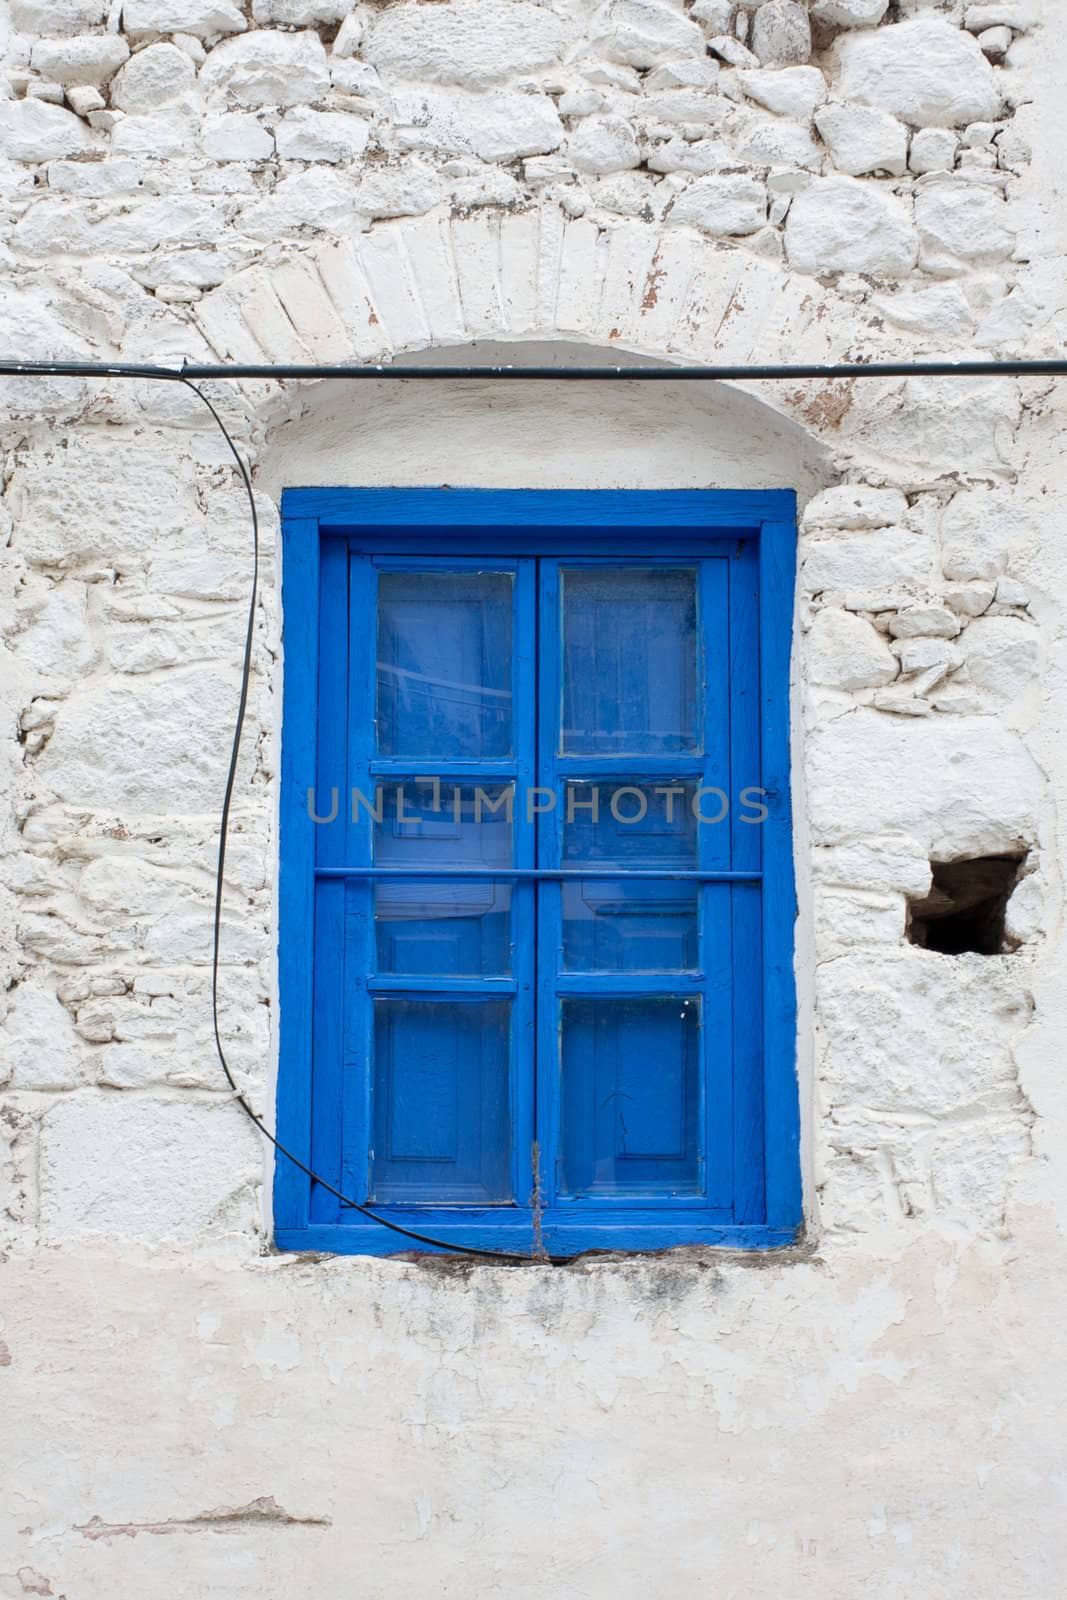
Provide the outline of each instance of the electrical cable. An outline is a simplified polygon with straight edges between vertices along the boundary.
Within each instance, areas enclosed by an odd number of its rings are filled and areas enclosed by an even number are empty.
[[[249,506],[252,535],[252,575],[242,660],[240,690],[220,815],[213,918],[211,977],[212,1026],[217,1057],[235,1102],[278,1153],[339,1202],[402,1237],[452,1254],[523,1264],[547,1258],[444,1241],[395,1222],[349,1196],[322,1177],[274,1135],[240,1089],[230,1067],[221,1036],[218,995],[224,879],[229,827],[250,687],[259,581],[260,528],[250,470],[215,406],[197,383],[204,380],[409,379],[493,379],[592,381],[850,380],[868,377],[900,377],[1067,376],[1067,360],[898,363],[892,362],[828,365],[622,367],[402,366],[398,365],[344,366],[183,363],[180,368],[149,364],[64,361],[23,361],[0,359],[0,377],[125,378],[182,383],[206,406],[223,436],[240,475]]]
[[[242,660],[240,691],[220,814],[214,902],[211,977],[212,1026],[217,1057],[236,1102],[276,1151],[347,1207],[355,1210],[382,1226],[410,1240],[442,1250],[476,1257],[524,1263],[536,1258],[520,1254],[446,1242],[397,1223],[353,1199],[319,1175],[272,1133],[238,1086],[228,1061],[221,1035],[219,1016],[219,975],[224,879],[230,817],[241,750],[242,736],[250,686],[258,592],[260,542],[258,516],[249,469],[213,402],[192,380],[183,377],[182,382],[205,404],[218,426],[239,470],[248,502],[252,529],[252,574]]]

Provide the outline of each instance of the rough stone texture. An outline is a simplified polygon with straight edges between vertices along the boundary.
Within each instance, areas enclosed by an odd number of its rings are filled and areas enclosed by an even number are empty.
[[[841,172],[856,176],[876,172],[900,175],[907,169],[908,145],[907,132],[903,124],[888,114],[869,107],[835,104],[821,107],[815,114],[815,125],[830,151],[835,167]]]
[[[124,0],[122,18],[125,31],[135,37],[145,33],[171,34],[180,33],[210,37],[244,30],[248,25],[238,0]]]
[[[673,206],[670,220],[677,223],[690,223],[714,235],[741,235],[754,233],[765,224],[767,211],[766,191],[759,183],[747,177],[729,176],[718,177],[710,176],[696,181]]]
[[[974,39],[943,21],[930,17],[875,30],[843,34],[837,45],[840,69],[836,92],[842,100],[857,100],[889,112],[918,127],[937,126],[950,127],[997,116],[1001,99],[992,70]]]
[[[560,21],[548,10],[523,0],[459,0],[446,6],[397,5],[371,17],[361,54],[383,74],[423,82],[450,83],[477,89],[547,67],[558,59],[565,35]]]
[[[329,87],[329,72],[325,50],[317,33],[309,31],[292,34],[266,30],[225,41],[212,50],[201,74],[201,83],[207,92],[226,96],[245,106],[281,105],[290,106],[318,100]]]
[[[196,72],[193,62],[185,52],[170,43],[152,45],[133,56],[117,75],[111,86],[110,97],[113,107],[128,112],[152,112],[181,98],[195,84]]]
[[[807,640],[809,671],[812,682],[844,690],[858,690],[882,686],[892,681],[897,676],[897,662],[882,638],[870,623],[845,611],[826,609],[817,613]]]
[[[58,40],[43,39],[34,44],[31,53],[31,66],[44,77],[66,85],[101,85],[129,58],[129,47],[125,39],[115,35],[90,35]]]
[[[811,12],[813,20],[830,26],[842,28],[870,28],[882,21],[888,9],[889,0],[816,0]]]
[[[181,386],[17,377],[0,383],[0,1212],[6,1433],[21,1470],[0,1519],[0,1593],[271,1600],[368,1596],[785,1596],[789,1600],[1044,1600],[1062,1588],[1062,1554],[1047,1490],[1062,1465],[1061,1327],[1067,1028],[1062,882],[1067,574],[1063,388],[1007,379],[663,385],[217,385],[210,390],[254,466],[265,563],[223,921],[222,1030],[241,1080],[269,1116],[275,1075],[278,712],[286,658],[275,551],[280,492],[296,483],[795,488],[802,513],[792,711],[805,1240],[797,1252],[752,1261],[704,1251],[516,1270],[271,1255],[269,1158],[227,1097],[212,1050],[209,993],[214,832],[243,641],[249,526],[230,458],[199,401]],[[333,0],[14,0],[0,27],[9,94],[0,104],[4,350],[87,359],[372,362],[412,359],[808,363],[1063,350],[1066,36],[1051,5],[816,0],[812,61],[762,65],[771,37],[807,40],[797,8],[696,0],[335,4]],[[907,944],[908,902],[929,894],[932,860],[1027,850],[1026,872],[1008,907],[1011,955],[945,957]],[[871,174],[854,172],[862,130],[893,130]],[[973,36],[1007,26],[1016,42],[993,66]]]
[[[827,92],[826,80],[819,68],[808,66],[796,66],[777,69],[758,68],[741,71],[738,78],[747,96],[774,113],[797,120],[809,119],[816,106],[825,100]]]
[[[918,240],[909,210],[899,198],[846,177],[820,179],[797,196],[790,210],[784,240],[790,264],[797,272],[865,272],[880,276],[901,276],[911,271],[917,260]]]
[[[807,8],[798,0],[768,0],[755,11],[751,32],[752,50],[763,65],[782,66],[807,62],[811,52],[811,32]]]

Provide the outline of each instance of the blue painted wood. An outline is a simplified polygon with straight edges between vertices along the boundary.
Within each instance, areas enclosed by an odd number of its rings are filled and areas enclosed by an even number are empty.
[[[795,511],[787,518],[763,524],[759,545],[761,735],[763,772],[769,815],[762,828],[763,872],[764,1123],[766,1178],[766,1221],[771,1227],[800,1229],[803,1219],[799,1142],[799,1098],[796,1071],[796,1003],[793,962],[796,903],[793,867],[789,755],[790,666],[795,585]]]
[[[604,531],[606,537],[614,537],[619,527],[748,529],[754,532],[765,520],[795,521],[795,496],[792,491],[620,490],[492,490],[461,488],[370,488],[364,489],[306,488],[286,490],[281,505],[285,517],[314,517],[324,527],[356,531],[398,525],[418,530],[434,526],[506,528],[517,526],[540,527],[557,534],[562,526]]]
[[[298,515],[286,518],[282,528],[283,688],[282,799],[279,834],[279,1058],[276,1118],[278,1136],[306,1163],[311,1155],[311,1131],[315,826],[308,815],[306,796],[308,775],[316,771],[319,570],[320,540],[317,521]],[[280,1156],[276,1164],[273,1199],[275,1223],[278,1229],[300,1229],[308,1224],[308,1180],[296,1166]]]
[[[723,881],[699,887],[699,966],[679,933],[687,914],[651,879],[630,882],[640,937],[626,941],[624,880],[597,880],[595,960],[621,970],[556,972],[563,939],[560,897],[575,885],[525,879],[533,867],[564,870],[564,810],[528,820],[517,811],[510,871],[511,977],[499,979],[476,924],[476,881],[442,884],[447,950],[434,949],[433,917],[416,939],[421,957],[394,952],[384,967],[447,967],[443,972],[376,971],[372,880],[331,876],[372,865],[370,820],[345,821],[341,856],[319,845],[319,944],[333,945],[329,893],[345,895],[343,1048],[335,1048],[327,1018],[316,1035],[338,1063],[343,1090],[341,1179],[357,1199],[367,1196],[368,1157],[378,1161],[391,1215],[451,1241],[519,1249],[535,1236],[528,1188],[540,1144],[541,1232],[550,1251],[657,1248],[683,1241],[764,1247],[789,1241],[800,1223],[792,967],[792,867],[788,820],[788,656],[791,625],[794,502],[791,494],[307,490],[286,493],[284,543],[287,643],[294,594],[314,614],[315,596],[299,573],[309,545],[343,532],[349,549],[379,551],[365,566],[393,576],[384,654],[375,650],[372,589],[351,600],[347,783],[388,784],[433,773],[441,780],[551,779],[562,799],[564,777],[641,784],[676,776],[732,788],[757,747],[762,772],[780,783],[767,827],[743,831],[736,810],[723,828],[701,827],[698,871],[717,867]],[[540,651],[540,747],[534,683],[534,556],[542,557],[541,618],[556,606],[550,555],[565,552],[568,566],[637,569],[617,582],[639,592],[656,560],[697,563],[699,628],[709,646],[695,680],[703,702],[703,753],[690,747],[694,688],[679,665],[677,614],[657,652],[619,653],[610,639],[580,666],[578,695],[593,693],[596,752],[559,752],[559,648]],[[300,786],[316,698],[298,672],[292,695],[288,674],[283,749],[282,891],[283,1051],[289,990],[301,982],[293,953],[314,934],[310,880]],[[511,563],[524,596],[512,616],[512,753],[490,754],[501,720],[485,714],[476,686],[494,670],[493,620],[471,598],[475,574]],[[309,1217],[306,1182],[278,1170],[279,1245],[391,1253],[403,1243],[344,1207],[322,1222]],[[578,1096],[600,1086],[636,1105],[637,1126],[602,1117],[559,1167],[560,1062],[556,1038],[562,1001],[574,1011]],[[718,1048],[697,1068],[697,1116],[706,1157],[694,1194],[690,1145],[692,1053],[666,1054],[639,1040],[665,1002],[703,1006]],[[406,754],[382,754],[371,746],[377,654],[408,694]],[[408,581],[429,568],[433,550],[457,578],[443,604],[459,610],[440,641],[424,626],[434,591]],[[279,1082],[279,1129],[290,1137],[313,1120],[307,1091],[291,1093],[294,1062],[284,1054]],[[621,869],[669,860],[679,841],[651,835],[637,845],[619,830]],[[511,1009],[512,1050],[501,1111],[498,1037],[473,1024],[502,1005]],[[731,557],[729,621],[714,632],[707,574]],[[403,863],[434,839],[430,818],[393,833]],[[534,1027],[532,947],[536,920],[540,943],[537,1078],[528,1071]],[[568,860],[615,861],[602,833],[588,830]],[[671,1093],[657,1101],[642,1067],[663,1059]],[[671,747],[626,754],[646,721]],[[556,1178],[589,1157],[578,1195],[556,1192]],[[615,626],[637,632],[640,595],[628,594]],[[380,1062],[375,1066],[369,1018],[388,1009]],[[463,1145],[476,1101],[491,1138]],[[631,722],[611,727],[611,673]],[[649,964],[688,970],[626,972],[641,944]],[[304,617],[303,642],[314,647],[330,603],[325,600],[317,628]],[[618,1028],[612,1008],[636,1006],[637,1027]],[[395,1049],[404,1027],[431,1041],[415,1049]],[[761,645],[760,677],[737,669]],[[732,1057],[730,1113],[719,1077]],[[675,705],[659,730],[646,708]],[[411,683],[430,679],[429,698],[411,698]],[[426,1020],[435,1009],[445,1024],[438,1034]],[[729,694],[713,688],[728,666]],[[758,884],[761,856],[771,896]],[[628,1173],[616,1193],[611,1168]],[[474,873],[493,870],[480,852]],[[402,1203],[429,1192],[433,1203]]]

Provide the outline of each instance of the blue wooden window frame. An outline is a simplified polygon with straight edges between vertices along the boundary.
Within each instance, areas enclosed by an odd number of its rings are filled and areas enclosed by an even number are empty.
[[[282,496],[282,589],[285,661],[281,769],[279,928],[280,1053],[277,1104],[278,1137],[325,1179],[364,1200],[366,1164],[344,1141],[359,1129],[362,1090],[340,1063],[367,1058],[370,1037],[343,1025],[339,957],[345,938],[346,879],[337,871],[355,859],[352,827],[316,827],[306,803],[312,780],[323,797],[345,772],[344,817],[351,785],[374,792],[370,766],[350,765],[350,686],[374,674],[372,594],[361,592],[354,552],[393,568],[447,556],[450,565],[512,566],[519,585],[532,583],[533,558],[565,558],[568,566],[615,560],[691,561],[720,556],[728,592],[731,768],[765,791],[766,821],[758,828],[728,825],[729,855],[712,859],[701,844],[700,867],[750,868],[759,881],[729,885],[734,966],[758,974],[754,1001],[735,983],[728,1006],[719,1002],[714,1025],[732,1033],[728,1126],[715,1130],[716,1150],[730,1174],[727,1191],[689,1200],[568,1202],[552,1190],[555,1152],[548,1138],[540,1177],[550,1198],[538,1221],[544,1247],[558,1257],[593,1249],[639,1250],[694,1243],[765,1249],[794,1242],[802,1224],[793,942],[795,915],[789,773],[789,671],[794,591],[796,506],[793,491],[629,491],[441,489],[292,489]],[[514,1090],[513,1206],[389,1204],[389,1217],[451,1243],[520,1251],[532,1246],[531,1172],[523,1154],[531,1137],[559,1126],[555,1115],[534,1116],[558,1094],[558,1059],[543,1046]],[[280,1156],[274,1183],[275,1242],[280,1249],[388,1255],[406,1247],[399,1236],[339,1204]],[[514,998],[516,1038],[554,1035],[556,992],[543,982],[538,996],[516,975],[473,985],[483,996],[494,983]],[[520,880],[514,889],[515,942],[533,938],[535,893],[551,939],[559,936],[559,886]],[[515,867],[534,866],[537,827],[550,851],[559,849],[559,813],[531,828],[516,808]],[[508,771],[529,783],[558,780],[554,754],[524,738]],[[556,652],[541,648],[539,694],[555,695]],[[379,992],[422,993],[433,989],[432,980],[377,981]],[[529,662],[538,654],[533,637],[515,638],[514,659]],[[616,981],[617,993],[636,992],[629,977]],[[555,628],[550,593],[542,626]],[[360,936],[370,971],[369,927]],[[686,979],[670,979],[671,994],[683,993]],[[492,776],[492,761],[477,762],[478,774]]]

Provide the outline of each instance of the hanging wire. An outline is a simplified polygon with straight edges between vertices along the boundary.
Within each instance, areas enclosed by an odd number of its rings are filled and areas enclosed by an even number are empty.
[[[250,512],[252,535],[252,571],[242,661],[240,689],[220,814],[214,900],[211,973],[211,997],[213,1036],[218,1059],[235,1101],[275,1150],[310,1179],[351,1209],[404,1238],[448,1252],[492,1260],[526,1263],[535,1258],[517,1253],[447,1242],[395,1222],[368,1206],[356,1201],[316,1172],[274,1135],[241,1090],[230,1067],[221,1035],[219,1012],[219,982],[221,935],[225,869],[231,811],[241,751],[243,728],[249,695],[259,583],[260,538],[258,516],[250,471],[223,419],[207,394],[184,375],[181,380],[207,407],[222,434],[240,473]]]

